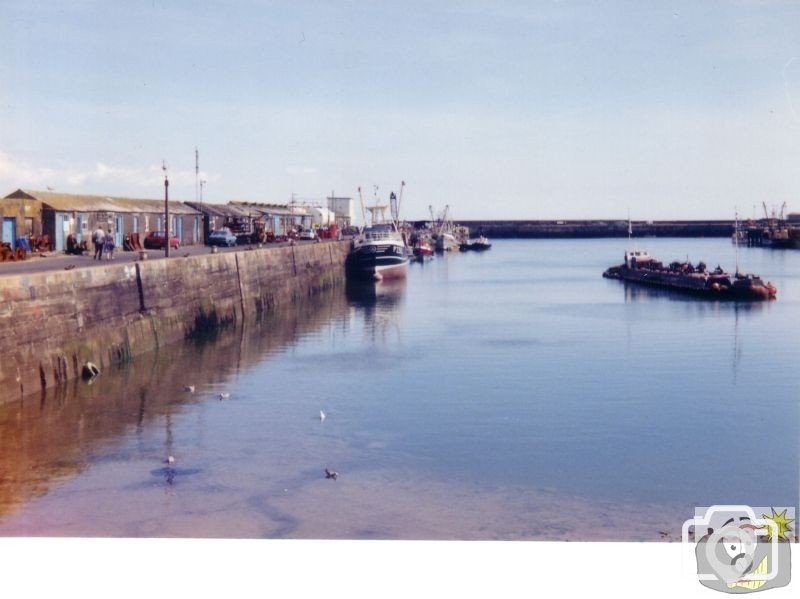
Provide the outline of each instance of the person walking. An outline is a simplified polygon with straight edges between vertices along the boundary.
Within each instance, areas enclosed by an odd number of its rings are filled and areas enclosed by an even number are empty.
[[[113,252],[114,254],[115,243],[111,228],[109,228],[107,233],[104,236],[104,241],[103,252],[107,255],[107,259],[114,260]]]
[[[103,248],[105,241],[105,233],[102,228],[99,226],[94,232],[92,236],[92,240],[94,244],[95,248],[94,259],[98,260],[102,259]]]

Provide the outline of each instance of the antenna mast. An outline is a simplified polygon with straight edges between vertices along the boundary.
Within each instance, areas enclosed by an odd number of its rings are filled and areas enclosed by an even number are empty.
[[[735,209],[735,225],[734,240],[736,249],[735,254],[736,258],[735,259],[736,268],[735,273],[738,277],[739,271],[739,246],[740,242],[739,233],[738,208],[737,206]]]
[[[195,200],[197,203],[199,196],[199,152],[197,146],[195,149],[195,156],[196,162],[195,166],[196,176],[196,189]]]
[[[630,215],[630,211],[628,208],[628,234],[629,246],[630,248],[630,244],[632,236],[632,224]]]

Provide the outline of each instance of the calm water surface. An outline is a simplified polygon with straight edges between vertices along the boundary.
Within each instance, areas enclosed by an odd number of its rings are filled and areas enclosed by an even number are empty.
[[[739,257],[743,267],[778,285],[778,301],[758,304],[712,303],[601,279],[603,268],[621,261],[625,240],[527,241],[497,241],[488,253],[450,255],[412,266],[405,284],[338,289],[281,312],[263,323],[139,358],[120,371],[103,373],[92,386],[80,382],[0,408],[0,535],[297,537],[306,538],[657,539],[679,537],[680,526],[698,504],[797,505],[800,429],[796,369],[800,359],[800,252],[744,249]],[[689,258],[732,269],[735,257],[728,239],[682,240],[647,239],[636,243],[664,261]],[[326,466],[341,473],[336,482],[323,478]],[[196,384],[194,395],[180,391],[184,384]],[[216,399],[221,390],[231,393],[229,402]]]

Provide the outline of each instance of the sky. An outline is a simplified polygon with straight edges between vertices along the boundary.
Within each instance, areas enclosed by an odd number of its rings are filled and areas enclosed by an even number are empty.
[[[195,151],[198,147],[205,202],[319,200],[330,194],[357,197],[360,186],[368,204],[376,191],[382,199],[406,181],[400,216],[419,220],[449,204],[453,219],[568,219],[573,218],[700,219],[762,214],[762,205],[800,212],[800,41],[800,3],[768,0],[623,2],[497,1],[424,2],[131,0],[125,2],[0,0],[0,195],[20,187],[119,196],[163,198],[162,162],[168,167],[171,199],[196,199]]]

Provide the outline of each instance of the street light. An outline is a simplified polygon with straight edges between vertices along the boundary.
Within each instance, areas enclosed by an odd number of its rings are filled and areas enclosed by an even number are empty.
[[[165,257],[169,259],[170,253],[170,236],[169,217],[168,194],[168,190],[169,184],[166,164],[162,160],[162,169],[164,173],[165,207]]]

